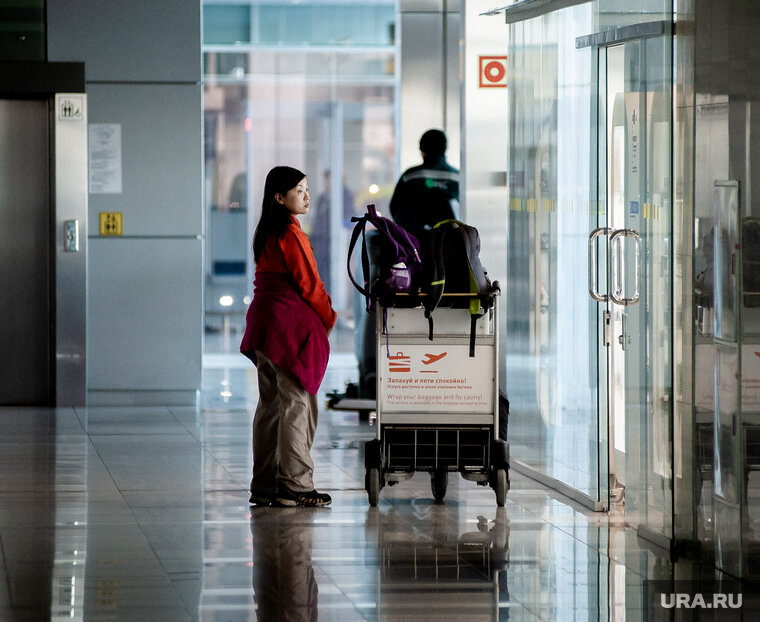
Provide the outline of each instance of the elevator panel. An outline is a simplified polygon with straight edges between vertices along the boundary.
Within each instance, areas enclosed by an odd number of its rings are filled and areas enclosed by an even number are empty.
[[[0,322],[0,342],[2,349],[0,360],[0,404],[48,404],[52,396],[51,365],[52,322],[51,287],[52,282],[50,232],[50,140],[48,100],[0,100],[0,184]]]

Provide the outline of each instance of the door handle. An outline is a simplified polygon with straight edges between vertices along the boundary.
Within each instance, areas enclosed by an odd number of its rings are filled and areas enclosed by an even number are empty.
[[[640,250],[640,236],[635,230],[627,229],[618,229],[610,237],[610,254],[615,256],[617,260],[612,263],[611,278],[611,287],[612,291],[608,297],[615,303],[624,306],[634,305],[638,303],[640,298],[639,284],[640,280],[639,262]],[[624,265],[622,246],[622,239],[625,237],[631,237],[634,241],[635,254],[634,257],[634,291],[632,297],[627,297],[623,296],[622,273]]]
[[[593,230],[589,236],[588,245],[589,270],[588,273],[588,290],[591,297],[598,302],[606,302],[610,299],[608,294],[601,294],[598,292],[596,268],[596,238],[602,235],[609,235],[613,230],[606,227],[601,227]],[[608,255],[608,267],[609,269],[609,252]]]

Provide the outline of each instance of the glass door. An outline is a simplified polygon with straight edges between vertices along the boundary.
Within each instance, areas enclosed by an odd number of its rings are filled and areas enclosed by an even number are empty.
[[[510,26],[509,71],[509,196],[506,285],[508,292],[504,302],[506,321],[504,358],[506,386],[510,401],[509,441],[512,465],[597,511],[606,503],[606,459],[600,464],[600,433],[598,341],[602,334],[597,318],[599,304],[589,297],[586,286],[589,268],[586,248],[589,232],[599,226],[599,210],[595,195],[597,183],[597,106],[589,105],[598,97],[595,48],[576,48],[576,38],[594,30],[593,6],[589,3],[544,15]]]
[[[610,508],[625,512],[625,520],[637,526],[640,534],[667,547],[672,536],[672,361],[671,128],[671,60],[670,37],[650,37],[599,49],[599,91],[600,95],[599,160],[599,227],[592,234],[590,249],[597,262],[594,277],[607,285],[604,292],[591,288],[599,307],[600,322],[605,328],[600,354],[600,411],[606,410],[606,430],[600,430],[600,437],[608,439],[607,457]]]

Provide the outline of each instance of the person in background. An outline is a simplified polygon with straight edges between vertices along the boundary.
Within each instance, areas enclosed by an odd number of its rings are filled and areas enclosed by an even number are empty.
[[[330,212],[330,200],[331,196],[330,179],[330,171],[324,171],[324,189],[317,197],[311,219],[311,228],[309,236],[319,272],[324,282],[329,285],[331,281],[330,267],[330,223],[331,219]]]
[[[326,284],[331,285],[331,253],[338,252],[338,248],[344,252],[346,248],[341,248],[341,239],[335,240],[331,239],[331,201],[332,197],[331,178],[331,171],[326,169],[323,174],[324,189],[317,197],[314,213],[312,217],[311,230],[309,237],[313,248],[319,272]],[[352,227],[351,218],[354,214],[354,195],[344,183],[342,189],[342,218],[341,223],[344,228]]]
[[[313,475],[314,466],[310,454],[318,419],[317,393],[325,373],[329,355],[329,336],[337,317],[318,271],[310,243],[296,218],[309,212],[309,189],[305,174],[291,167],[277,166],[268,173],[265,184],[261,216],[254,235],[253,250],[256,265],[253,298],[246,316],[246,328],[239,350],[257,366],[259,400],[254,417],[252,438],[253,468],[250,503],[258,505],[278,504],[285,506],[325,506],[331,503],[331,496],[314,490]]]
[[[404,171],[396,186],[389,205],[392,219],[420,240],[426,230],[444,220],[457,218],[459,202],[459,171],[446,161],[447,137],[443,131],[436,129],[429,129],[421,136],[419,146],[423,162]]]

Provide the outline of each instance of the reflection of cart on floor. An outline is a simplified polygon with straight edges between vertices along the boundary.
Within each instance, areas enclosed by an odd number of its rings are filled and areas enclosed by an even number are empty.
[[[463,478],[494,489],[498,506],[504,506],[508,489],[509,450],[507,442],[499,437],[498,344],[498,286],[490,294],[494,302],[472,329],[469,308],[438,308],[435,312],[435,334],[433,342],[428,339],[428,323],[421,308],[377,307],[377,438],[366,443],[365,466],[365,483],[370,505],[377,505],[381,488],[410,478],[417,471],[430,472],[433,497],[439,501],[445,497],[449,471],[459,472]],[[454,296],[472,298],[470,294],[450,294]]]
[[[509,563],[509,525],[505,508],[495,508],[495,517],[477,516],[477,525],[462,533],[456,530],[456,522],[443,506],[432,506],[419,529],[411,525],[408,517],[396,516],[393,507],[388,513],[381,513],[379,509],[369,510],[368,522],[376,518],[380,524],[378,535],[378,549],[381,556],[378,572],[377,620],[470,620],[499,621],[499,602],[508,598],[506,569]],[[380,513],[378,517],[372,517],[372,512]],[[421,592],[430,596],[421,598]],[[435,510],[444,510],[439,515]]]

